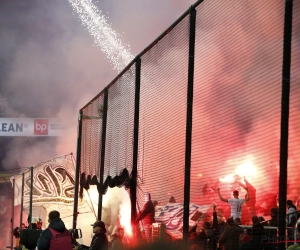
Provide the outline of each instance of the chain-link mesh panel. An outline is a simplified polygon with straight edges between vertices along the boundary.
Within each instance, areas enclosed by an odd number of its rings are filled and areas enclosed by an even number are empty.
[[[250,198],[249,202],[242,207],[242,223],[248,223],[252,215],[262,216],[266,219],[270,219],[270,209],[277,206],[277,196],[279,188],[280,130],[282,71],[282,56],[284,13],[284,1],[237,1],[225,0],[223,1],[205,1],[197,6],[193,114],[191,179],[190,202],[199,205],[210,205],[215,202],[222,209],[225,217],[232,215],[228,204],[221,201],[217,191],[220,187],[220,195],[227,199],[232,197],[232,191],[239,190],[239,198]],[[189,46],[189,16],[186,16],[141,55],[141,83],[139,117],[137,211],[144,205],[143,193],[147,192],[162,205],[167,204],[172,195],[177,203],[183,203],[184,193],[184,184],[185,166],[186,123]],[[104,176],[104,180],[117,176],[125,168],[131,174],[133,161],[134,102],[135,84],[135,65],[134,65],[108,87],[108,101]],[[294,1],[291,83],[288,189],[287,198],[294,202],[298,199],[299,189],[297,182],[297,167],[299,163],[299,134],[298,129],[300,64],[299,41],[299,22],[300,1]],[[102,127],[103,95],[83,109],[83,122],[81,152],[81,171],[91,176],[96,176],[99,182]],[[245,187],[249,190],[247,197]]]
[[[142,56],[141,86],[140,103],[139,132],[138,179],[139,190],[137,196],[138,203],[137,210],[141,209],[143,202],[143,192],[149,192],[152,196],[152,200],[156,200],[162,205],[168,203],[170,197],[174,195],[176,202],[183,202],[183,195],[185,160],[186,109],[188,75],[189,43],[189,16],[187,16]]]
[[[300,210],[300,194],[299,177],[298,173],[300,165],[300,69],[300,5],[300,1],[294,1],[293,12],[293,30],[292,34],[291,73],[290,105],[289,137],[288,165],[287,193],[287,198],[293,201],[297,208],[297,210]]]
[[[194,95],[193,112],[192,156],[191,187],[190,196],[193,203],[210,205],[217,202],[218,207],[222,208],[226,217],[231,215],[229,204],[220,201],[217,190],[219,186],[222,197],[226,199],[231,198],[233,190],[238,190],[241,198],[245,198],[245,185],[249,187],[250,201],[243,208],[242,222],[250,221],[250,216],[256,214],[269,217],[271,207],[276,206],[276,195],[278,191],[279,150],[280,128],[282,57],[283,16],[284,12],[284,1],[236,1],[227,0],[223,1],[205,1],[197,7]]]
[[[4,181],[4,177],[3,179],[1,178],[0,187],[1,192],[0,197],[1,201],[0,210],[1,211],[0,216],[1,227],[0,228],[1,237],[3,241],[3,247],[5,243],[7,247],[8,245],[9,247],[10,243],[8,240],[10,240],[10,237],[4,237],[6,234],[7,236],[9,231],[10,233],[11,225],[12,211],[12,207],[14,195],[12,185],[8,178],[8,181]],[[20,224],[18,218],[20,217],[15,211],[14,218],[14,223],[13,227],[21,225]],[[1,173],[0,176],[3,177]]]
[[[94,100],[88,105],[87,105],[83,111],[82,121],[81,154],[81,160],[80,167],[81,173],[85,173],[86,176],[97,177],[97,181],[100,182],[100,165],[102,145],[101,146],[102,132],[103,106],[104,96],[102,93],[98,98]]]
[[[120,174],[123,169],[127,169],[130,174],[132,169],[133,145],[133,135],[134,113],[135,79],[135,65],[133,65],[112,85],[108,88],[108,98],[107,121],[105,153],[104,180],[109,176],[114,177]]]

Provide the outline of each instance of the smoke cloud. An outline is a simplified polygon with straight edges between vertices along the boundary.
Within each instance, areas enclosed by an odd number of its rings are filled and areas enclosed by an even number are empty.
[[[57,138],[38,138],[6,138],[2,140],[1,169],[7,169],[30,166],[57,156],[76,151],[76,134],[78,110],[104,88],[117,74],[104,56],[99,47],[93,46],[94,42],[79,20],[67,1],[41,1],[33,0],[25,1],[0,1],[1,59],[1,69],[0,80],[1,94],[0,98],[1,104],[0,111],[2,117],[58,117],[66,127],[65,137]],[[125,42],[131,45],[132,53],[137,54],[169,26],[192,2],[188,1],[184,4],[177,1],[170,3],[155,1],[144,1],[138,4],[134,1],[127,1],[126,4],[118,1],[102,1],[95,3],[109,19],[116,32],[121,34]]]

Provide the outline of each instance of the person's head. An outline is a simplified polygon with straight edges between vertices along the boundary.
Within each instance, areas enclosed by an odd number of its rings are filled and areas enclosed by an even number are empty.
[[[223,209],[219,208],[217,210],[217,216],[222,217],[223,217]]]
[[[150,192],[149,194],[148,192],[144,194],[144,201],[146,202],[152,199],[151,198]]]
[[[241,219],[237,217],[238,218],[235,218],[234,222],[236,223],[234,224],[241,225]]]
[[[273,207],[272,209],[271,207],[270,214],[273,219],[274,218],[278,216],[278,208],[277,207]]]
[[[124,228],[119,228],[116,230],[116,234],[121,238],[125,237],[124,236]]]
[[[252,219],[253,226],[255,224],[259,224],[260,222],[259,218],[257,217],[259,216],[253,216]]]
[[[172,195],[169,200],[169,203],[176,203],[176,201],[174,197]]]
[[[39,218],[38,217],[36,221],[37,229],[42,229],[43,222],[41,222],[43,221]]]
[[[293,204],[292,200],[287,200],[286,205],[288,206],[286,207],[290,207],[294,205]]]
[[[153,201],[153,205],[155,208],[158,204],[158,203],[155,199],[155,201]]]
[[[227,224],[230,226],[233,226],[234,224],[234,219],[231,217],[230,216],[227,220]]]
[[[106,231],[105,225],[104,222],[103,222],[99,220],[98,220],[93,224],[90,225],[93,226],[93,233],[97,233],[97,232],[101,231],[105,233]]]
[[[55,210],[51,211],[48,215],[48,222],[50,223],[55,219],[60,218],[60,213],[58,211]]]
[[[238,198],[239,197],[239,193],[238,190],[234,190],[233,192],[233,196],[234,198]]]
[[[212,218],[211,214],[205,214],[204,218],[203,219],[204,222],[211,222],[213,218]]]

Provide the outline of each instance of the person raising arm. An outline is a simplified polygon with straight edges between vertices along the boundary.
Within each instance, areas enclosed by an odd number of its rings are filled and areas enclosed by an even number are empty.
[[[248,192],[248,188],[246,187],[245,189],[247,193],[247,198],[245,199],[240,199],[239,196],[239,192],[236,190],[233,191],[233,198],[226,199],[221,196],[220,192],[220,188],[216,189],[218,190],[218,194],[221,201],[226,202],[230,205],[231,209],[231,216],[233,219],[240,218],[241,218],[242,212],[242,206],[245,202],[249,201],[250,197],[249,193]]]
[[[218,195],[221,201],[226,202],[228,203],[228,199],[224,199],[221,195],[220,192],[220,188],[219,187],[217,188],[218,194]]]

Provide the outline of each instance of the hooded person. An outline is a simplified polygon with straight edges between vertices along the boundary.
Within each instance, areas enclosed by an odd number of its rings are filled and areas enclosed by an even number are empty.
[[[155,221],[154,215],[155,217],[155,209],[153,204],[151,200],[151,196],[150,193],[145,193],[144,198],[145,203],[142,210],[138,213],[136,221],[138,221],[136,222],[142,221],[143,226],[145,235],[145,240],[148,242],[152,241],[151,240],[151,229],[152,223],[156,222]]]
[[[58,250],[56,249],[72,250],[72,240],[71,236],[69,232],[65,227],[65,226],[64,222],[60,219],[60,214],[59,212],[54,210],[55,211],[51,211],[48,215],[48,219],[49,225],[44,231],[42,231],[38,240],[37,247],[38,250]]]
[[[106,230],[104,222],[98,220],[93,224],[90,225],[93,226],[93,231],[94,235],[92,239],[91,244],[89,248],[89,250],[108,250],[108,240],[106,234]]]

